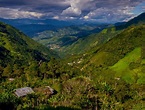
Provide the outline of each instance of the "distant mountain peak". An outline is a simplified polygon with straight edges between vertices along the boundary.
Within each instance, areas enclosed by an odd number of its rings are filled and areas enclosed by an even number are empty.
[[[145,12],[141,14],[127,22],[127,24],[126,25],[139,24],[143,23],[144,25],[145,23]]]

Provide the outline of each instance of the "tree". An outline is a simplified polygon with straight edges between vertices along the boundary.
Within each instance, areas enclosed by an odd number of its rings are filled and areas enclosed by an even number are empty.
[[[14,64],[13,68],[13,72],[12,76],[15,77],[20,77],[24,72],[22,68],[21,69],[20,65],[16,64]]]
[[[0,95],[0,110],[15,110],[16,106],[20,103],[20,100],[16,97],[10,93],[6,92],[2,93]]]
[[[7,67],[4,68],[3,75],[5,77],[11,77],[12,75],[12,67],[9,63],[7,66]]]
[[[3,68],[4,67],[0,66],[0,80],[2,78]]]
[[[47,63],[46,62],[42,62],[40,66],[39,65],[39,70],[41,74],[42,79],[44,79],[45,75],[46,75],[47,67]]]
[[[35,61],[31,63],[28,70],[30,73],[31,74],[32,74],[39,77],[39,69],[38,62]]]

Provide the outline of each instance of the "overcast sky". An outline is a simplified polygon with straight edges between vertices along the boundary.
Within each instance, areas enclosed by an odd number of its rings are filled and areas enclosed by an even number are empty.
[[[138,15],[143,12],[145,12],[145,4],[144,0],[0,0],[0,17],[3,18],[14,18],[12,19],[19,18],[40,18],[38,19],[44,18],[48,19],[50,18],[62,20],[84,20],[88,21],[107,22],[115,22],[126,21]]]

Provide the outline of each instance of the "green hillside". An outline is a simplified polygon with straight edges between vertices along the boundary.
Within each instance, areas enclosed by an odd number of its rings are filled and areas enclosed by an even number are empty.
[[[51,51],[47,48],[39,44],[33,40],[28,37],[18,30],[10,26],[3,23],[0,23],[0,45],[1,53],[0,51],[1,57],[0,62],[2,63],[15,62],[20,63],[22,61],[27,62],[25,61],[40,60],[49,60],[51,56],[52,57],[55,56],[54,52]]]
[[[57,31],[45,31],[38,34],[38,36],[35,36],[33,39],[42,44],[56,51],[61,57],[68,56],[75,54],[80,54],[84,53],[93,48],[96,48],[97,45],[99,49],[99,46],[105,43],[118,34],[130,26],[135,25],[145,24],[145,13],[143,13],[138,16],[125,23],[121,23],[117,25],[113,25],[107,26],[109,25],[91,26],[87,25],[81,26],[72,26],[56,30]]]
[[[117,28],[113,26],[103,30],[99,33],[95,35],[91,35],[85,39],[81,39],[83,44],[77,44],[76,49],[78,51],[72,50],[77,53],[85,52],[82,54],[76,55],[72,55],[68,56],[63,59],[50,58],[53,54],[43,46],[35,42],[27,37],[22,33],[18,31],[12,27],[8,25],[1,23],[0,32],[0,101],[0,109],[5,110],[9,109],[14,110],[18,109],[19,110],[95,110],[93,109],[102,110],[144,110],[145,108],[145,39],[145,25],[134,25],[122,30],[118,30]],[[34,92],[26,95],[22,97],[18,97],[15,91],[20,88],[24,88],[25,87],[30,87]]]
[[[143,77],[141,74],[143,74],[142,70],[144,67],[144,51],[143,53],[144,48],[143,44],[145,43],[145,26],[143,25],[139,26],[133,26],[126,29],[122,32],[106,43],[99,48],[96,47],[96,51],[95,49],[91,50],[89,54],[88,55],[88,61],[85,62],[89,62],[82,68],[86,68],[86,72],[88,68],[90,68],[94,69],[94,68],[103,70],[103,68],[107,68],[110,69],[116,73],[116,77],[121,77],[126,81],[130,83],[135,81],[136,80],[131,78],[134,78],[136,74],[139,77],[137,81],[139,83],[144,83]]]
[[[97,46],[99,47],[101,45],[105,43],[115,36],[121,32],[121,30],[115,30],[117,29],[113,26],[114,27],[111,27],[104,29],[100,32],[95,34],[92,34],[86,37],[82,38],[75,42],[71,45],[69,45],[66,47],[62,47],[62,54],[63,52],[67,55],[72,54],[80,54],[84,53],[93,48]]]
[[[127,28],[128,29],[123,30],[107,42],[99,46],[95,46],[86,53],[82,55],[72,55],[71,57],[67,58],[66,62],[73,67],[79,68],[84,76],[88,78],[92,83],[90,84],[95,85],[96,85],[94,91],[99,91],[96,93],[100,100],[99,100],[102,105],[101,106],[101,110],[105,109],[106,110],[110,109],[111,107],[113,110],[128,109],[137,110],[141,110],[145,108],[145,100],[144,102],[145,93],[143,89],[144,88],[145,80],[145,74],[144,76],[145,70],[145,25],[140,25],[136,26],[132,26]],[[92,96],[95,97],[97,96]]]
[[[33,37],[34,40],[46,46],[51,49],[56,51],[61,56],[67,55],[73,53],[75,53],[76,54],[79,49],[80,49],[84,50],[83,53],[86,50],[81,48],[83,47],[77,45],[77,47],[78,49],[75,49],[76,45],[73,49],[73,46],[77,43],[78,45],[78,43],[82,45],[84,44],[82,43],[81,43],[84,38],[93,33],[97,33],[101,31],[101,30],[107,26],[108,25],[81,25],[79,26],[72,26],[59,29],[55,31],[45,31],[38,34],[38,36]]]
[[[79,54],[84,53],[90,49],[96,46],[98,46],[106,42],[110,39],[114,37],[114,36],[118,34],[123,30],[116,30],[116,28],[115,26],[111,26],[107,28],[103,29],[106,26],[97,26],[99,27],[91,26],[81,26],[79,27],[68,27],[63,29],[59,29],[59,30],[55,32],[53,31],[46,31],[41,33],[37,36],[33,38],[33,39],[46,46],[56,51],[62,57],[73,54]],[[91,34],[91,33],[95,33],[96,34]]]
[[[138,16],[125,23],[115,26],[111,26],[102,30],[100,33],[90,35],[86,37],[82,38],[75,42],[71,45],[67,45],[69,46],[65,47],[66,46],[62,47],[62,52],[67,54],[78,54],[86,52],[92,48],[96,48],[94,47],[99,46],[105,43],[115,36],[120,33],[125,29],[132,25],[136,25],[145,24],[145,13],[143,13]]]

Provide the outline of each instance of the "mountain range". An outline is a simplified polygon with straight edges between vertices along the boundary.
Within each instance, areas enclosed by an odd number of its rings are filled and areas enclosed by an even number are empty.
[[[87,26],[85,25],[70,26],[55,30],[50,30],[37,34],[39,36],[32,39],[27,36],[17,29],[7,24],[0,22],[0,109],[9,109],[13,110],[18,109],[40,109],[45,110],[50,109],[59,110],[90,110],[94,109],[101,110],[141,110],[145,108],[145,68],[145,13],[140,15],[125,23],[120,23],[112,25]],[[22,88],[25,87],[31,87],[34,91],[34,92],[23,97],[16,97],[14,91],[18,88]],[[60,46],[56,53],[54,48],[49,49],[48,47],[53,47],[49,44],[56,44]],[[49,94],[52,89],[47,90],[50,86],[55,91],[53,95]],[[38,41],[43,44],[35,42]],[[62,58],[59,57],[60,54]]]
[[[83,25],[83,26],[70,27],[59,29],[56,31],[45,31],[38,34],[40,35],[36,35],[33,39],[42,44],[54,50],[62,56],[64,56],[74,54],[80,54],[96,46],[100,46],[102,44],[106,43],[110,39],[114,37],[128,27],[132,25],[135,25],[144,24],[145,14],[145,13],[142,13],[142,14],[134,18],[127,22],[119,23],[117,23],[113,25],[106,24],[102,25],[95,25],[91,26],[87,25],[88,26]]]
[[[36,19],[6,19],[0,18],[0,22],[1,21],[5,23],[9,24],[16,28],[20,30],[24,33],[30,37],[32,37],[36,35],[38,33],[48,30],[55,30],[59,28],[65,27],[68,26],[75,25],[78,23],[69,22],[65,21],[61,21],[52,19],[46,19],[42,20]]]
[[[93,33],[97,33],[101,31],[103,29],[109,25],[92,25],[88,24],[88,25],[69,26],[69,27],[62,28],[55,31],[45,31],[40,33],[34,37],[32,38],[36,41],[44,45],[62,55],[63,53],[65,56],[65,52],[66,54],[70,52],[70,53],[74,51],[67,49],[69,50],[68,51],[64,48],[70,48],[68,47],[72,45],[81,39],[85,39],[85,37]]]

